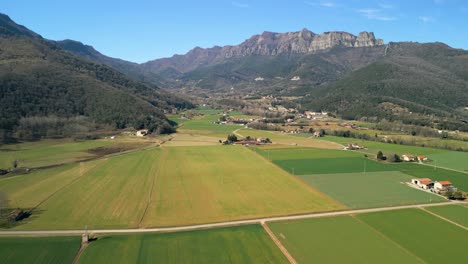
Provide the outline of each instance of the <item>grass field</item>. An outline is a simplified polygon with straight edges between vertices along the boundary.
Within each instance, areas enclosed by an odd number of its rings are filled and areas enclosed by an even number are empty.
[[[450,205],[452,206],[431,207],[427,207],[426,210],[428,210],[434,213],[443,217],[451,220],[468,228],[468,207],[463,205]]]
[[[247,148],[239,146],[205,146],[203,147],[170,147],[149,149],[103,159],[44,170],[0,180],[0,192],[6,193],[12,207],[30,208],[37,207],[33,212],[32,216],[22,222],[16,229],[48,229],[103,228],[143,227],[183,225],[268,216],[343,209],[343,206],[288,174]]]
[[[80,237],[59,237],[23,238],[0,237],[0,264],[44,263],[51,264],[72,263],[73,260],[80,246]]]
[[[172,233],[104,237],[99,239],[91,244],[80,258],[79,263],[87,264],[98,263],[288,263],[285,257],[259,225],[196,231]]]
[[[446,263],[459,262],[468,259],[468,251],[465,249],[468,242],[468,231],[418,209],[408,209],[402,210],[363,214],[356,216],[380,233],[405,248],[410,252],[418,257],[428,263]]]
[[[277,237],[293,256],[298,263],[418,263],[417,259],[396,245],[388,239],[379,235],[363,223],[350,216],[342,216],[338,217],[311,219],[294,221],[274,222],[268,224],[271,228]]]
[[[328,158],[306,159],[284,160],[274,160],[273,162],[285,170],[297,175],[319,174],[334,173],[342,173],[367,172],[388,171],[392,170],[392,166],[388,164],[379,162],[362,157],[349,157],[345,158]]]
[[[92,154],[87,152],[87,150],[112,144],[112,141],[102,140],[92,140],[88,141],[74,142],[71,140],[45,140],[43,141],[10,145],[5,145],[0,148],[0,168],[10,168],[14,160],[19,160],[19,166],[24,167],[34,167],[45,166],[69,162],[87,158],[95,156]]]
[[[201,146],[220,145],[219,140],[220,139],[215,137],[203,136],[194,134],[190,134],[179,133],[175,134],[174,133],[172,140],[168,141],[163,145],[166,146]]]
[[[141,139],[118,136],[116,140],[109,140],[103,139],[97,140],[75,141],[68,139],[45,140],[36,142],[32,142],[9,145],[4,145],[0,147],[0,168],[6,169],[11,168],[14,160],[18,160],[18,166],[21,167],[33,168],[61,164],[74,162],[104,155],[104,154],[92,151],[98,148],[105,147],[107,151],[114,149],[117,152],[135,149],[147,146],[149,143]]]
[[[256,138],[262,137],[270,139],[274,144],[289,145],[294,145],[306,147],[310,147],[328,149],[342,149],[342,146],[333,142],[328,141],[310,137],[312,135],[308,133],[309,137],[306,137],[306,134],[300,134],[299,136],[296,134],[286,134],[275,131],[268,131],[251,129],[247,129],[243,128],[236,132],[240,135],[244,136],[250,136]]]
[[[214,222],[264,216],[300,213],[318,211],[336,210],[343,207],[300,181],[284,172],[246,147],[238,146],[215,146],[213,147],[170,147],[164,149],[160,160],[154,192],[148,211],[143,221],[143,226],[161,226]]]
[[[86,226],[90,228],[105,227],[112,228],[137,226],[143,214],[152,182],[152,176],[157,167],[152,165],[156,162],[160,151],[156,149],[137,152],[105,159],[84,163],[80,166],[73,166],[68,170],[55,175],[52,170],[42,171],[40,177],[33,173],[29,175],[8,178],[0,182],[1,187],[5,181],[15,181],[15,185],[6,186],[10,197],[21,197],[17,201],[19,207],[24,207],[32,201],[37,202],[44,197],[43,201],[28,219],[24,220],[22,224],[15,228],[20,229],[61,229],[82,228]],[[27,184],[34,190],[38,189],[43,192],[41,199],[35,198],[35,192],[26,190],[19,184],[23,181],[28,181],[29,176],[36,177]],[[53,182],[54,188],[47,186],[43,181]],[[74,181],[68,184],[73,179],[65,180],[72,177],[76,177]],[[44,190],[39,189],[44,185]],[[54,177],[53,181],[48,177]]]
[[[468,160],[468,152],[463,152],[445,151],[447,152],[436,153],[428,155],[428,157],[432,160],[429,164],[458,170],[467,172],[468,173]]]
[[[437,202],[444,201],[444,198],[406,186],[403,182],[410,182],[411,176],[395,171],[383,171],[381,172],[353,173],[327,174],[317,175],[303,175],[299,177],[305,181],[336,200],[351,208],[366,208],[373,207],[396,206],[398,205]]]
[[[367,149],[362,151],[376,153],[380,150],[386,154],[400,154],[427,155],[436,153],[445,152],[446,150],[416,146],[404,145],[388,143],[379,142],[363,140],[353,138],[349,138],[330,136],[326,135],[323,139],[324,140],[335,142],[342,144],[347,144],[353,142],[365,147]]]
[[[422,165],[410,163],[403,163],[401,164],[395,164],[395,169],[407,174],[420,178],[430,178],[434,181],[438,181],[447,180],[453,183],[454,186],[464,191],[468,191],[468,174],[439,168],[435,168],[431,166]]]

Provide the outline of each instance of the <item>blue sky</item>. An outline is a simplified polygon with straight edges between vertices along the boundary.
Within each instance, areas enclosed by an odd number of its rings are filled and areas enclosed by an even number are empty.
[[[78,1],[48,0],[33,1],[29,0],[3,0],[0,7],[0,12],[5,13],[18,23],[27,27],[47,38],[55,40],[72,39],[91,45],[106,55],[136,62],[143,62],[154,59],[185,53],[196,46],[209,47],[216,45],[236,45],[253,35],[266,31],[282,32],[297,31],[305,27],[316,33],[328,31],[346,31],[357,35],[361,31],[372,31],[386,42],[393,41],[444,42],[453,47],[468,49],[468,0],[371,0],[367,1],[353,0],[234,0],[200,0],[196,1],[180,0],[134,0],[130,1],[114,0],[82,0]]]

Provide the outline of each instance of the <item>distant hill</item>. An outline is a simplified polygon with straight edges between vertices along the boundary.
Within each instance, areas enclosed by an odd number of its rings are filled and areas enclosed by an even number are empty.
[[[133,80],[112,68],[102,64],[98,64],[65,51],[53,42],[46,40],[22,26],[16,25],[7,15],[0,15],[0,62],[0,129],[10,131],[27,124],[31,127],[31,122],[38,126],[41,120],[46,120],[46,117],[57,117],[63,122],[74,117],[83,116],[98,124],[104,124],[119,128],[131,127],[140,128],[145,127],[158,132],[163,132],[173,130],[163,113],[164,109],[193,107],[193,105],[187,101],[162,90],[155,85]],[[44,136],[44,132],[39,130],[37,136]]]
[[[301,99],[300,103],[304,108],[323,109],[330,111],[335,111],[347,118],[354,119],[365,117],[376,117],[392,119],[407,119],[413,122],[423,124],[432,122],[441,123],[442,128],[460,129],[468,130],[466,123],[467,112],[463,109],[468,105],[468,51],[455,49],[441,43],[429,43],[425,44],[413,43],[389,43],[385,56],[368,65],[349,74],[335,82],[315,90],[312,94]],[[432,120],[427,116],[434,115],[439,117]],[[425,114],[424,118],[414,113]]]

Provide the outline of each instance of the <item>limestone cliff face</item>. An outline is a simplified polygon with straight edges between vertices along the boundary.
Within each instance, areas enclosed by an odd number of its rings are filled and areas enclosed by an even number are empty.
[[[370,47],[383,45],[383,40],[375,38],[374,33],[370,32],[361,32],[358,36],[345,32],[327,32],[320,34],[316,34],[306,29],[300,30],[302,31],[283,33],[265,32],[259,35],[255,35],[238,45],[220,47],[216,46],[212,48],[204,49],[198,47],[193,49],[184,55],[176,55],[170,58],[161,59],[145,63],[148,68],[155,70],[167,67],[171,67],[182,72],[192,70],[198,66],[211,64],[227,58],[243,57],[253,55],[274,56],[284,54],[304,54],[313,53],[338,46],[351,47]]]
[[[282,33],[263,32],[263,34],[254,36],[237,46],[226,46],[222,48],[220,55],[224,57],[230,57],[254,55],[267,55],[271,56],[288,53],[313,53],[320,50],[331,48],[335,46],[356,47],[370,47],[383,45],[382,39],[376,39],[372,32],[361,32],[358,37],[346,32],[326,32],[322,34],[316,34],[306,29],[304,29],[298,32]]]

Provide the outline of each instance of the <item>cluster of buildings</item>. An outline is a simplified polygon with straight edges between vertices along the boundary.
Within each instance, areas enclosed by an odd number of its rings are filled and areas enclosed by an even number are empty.
[[[451,182],[449,181],[437,181],[433,182],[431,179],[427,178],[420,178],[418,179],[413,179],[412,178],[411,183],[423,189],[438,193],[450,191],[454,192],[457,191],[457,188],[453,186]]]
[[[305,118],[315,120],[323,119],[323,118],[327,117],[328,113],[329,112],[319,112],[309,111],[305,111],[303,115],[301,115],[301,118]]]
[[[420,155],[403,154],[401,157],[403,161],[410,162],[421,161],[419,162],[426,161],[429,159],[426,156]]]

